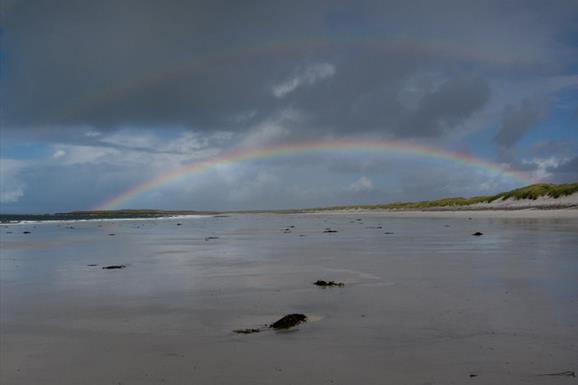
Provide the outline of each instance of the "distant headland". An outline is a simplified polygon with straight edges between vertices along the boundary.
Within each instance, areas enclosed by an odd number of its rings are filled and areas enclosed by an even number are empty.
[[[52,221],[73,220],[158,218],[196,215],[217,216],[225,214],[243,214],[266,213],[289,214],[321,212],[353,210],[423,211],[501,210],[540,209],[553,209],[578,208],[578,183],[559,184],[539,183],[493,195],[481,196],[476,196],[468,198],[460,197],[452,197],[434,200],[410,202],[396,202],[366,205],[347,205],[327,207],[262,210],[222,211],[170,210],[146,209],[130,209],[86,211],[75,211],[62,213],[42,214],[0,214],[0,223],[6,223],[24,221]]]

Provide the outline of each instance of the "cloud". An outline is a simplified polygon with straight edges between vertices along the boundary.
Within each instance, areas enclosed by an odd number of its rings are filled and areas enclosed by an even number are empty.
[[[568,139],[564,140],[554,139],[549,139],[535,143],[528,150],[529,157],[536,158],[544,158],[555,154],[562,158],[566,158],[568,159],[576,155],[578,151],[578,138],[573,139]]]
[[[66,154],[65,150],[59,149],[55,151],[52,156],[53,159],[59,159],[65,156]]]
[[[6,131],[29,138],[49,130],[51,140],[98,139],[98,134],[129,127],[145,127],[165,130],[224,131],[244,132],[289,107],[309,117],[291,132],[356,133],[372,130],[403,137],[431,137],[446,134],[466,121],[487,102],[489,85],[497,87],[513,74],[521,79],[559,75],[561,63],[568,67],[576,63],[576,48],[561,43],[559,37],[575,32],[576,2],[561,0],[549,3],[519,1],[505,5],[500,0],[481,4],[451,0],[420,4],[420,12],[402,1],[318,2],[301,1],[281,2],[257,1],[248,3],[201,1],[159,3],[151,0],[101,1],[40,0],[32,2],[10,2],[5,13],[3,65],[7,68],[3,96]],[[416,111],[407,110],[398,99],[408,80],[424,73],[434,74],[447,82],[423,95]]]
[[[329,78],[335,74],[335,68],[332,64],[326,63],[319,63],[307,66],[304,70],[298,71],[298,73],[291,78],[281,83],[274,86],[272,91],[274,96],[278,98],[282,98],[296,90],[298,88],[304,86],[309,86],[313,85],[317,82]]]
[[[350,185],[349,189],[354,192],[365,192],[373,190],[374,188],[373,182],[368,178],[366,176],[362,176],[357,180]]]
[[[4,204],[18,202],[24,195],[26,184],[23,180],[20,174],[27,164],[26,162],[12,159],[0,159],[0,203]]]
[[[503,149],[509,149],[516,145],[529,131],[543,119],[546,113],[546,106],[544,100],[527,99],[517,105],[510,105],[505,107],[503,114],[503,119],[501,128],[492,141]]]
[[[299,124],[303,118],[299,112],[293,109],[285,109],[280,111],[276,114],[250,128],[243,138],[240,144],[243,147],[258,147],[281,141],[290,137],[292,132],[292,128]]]
[[[11,209],[44,210],[87,208],[134,185],[200,160],[211,159],[235,150],[301,141],[345,140],[400,140],[447,150],[469,148],[472,155],[496,162],[495,147],[500,149],[505,166],[541,173],[553,181],[571,179],[571,160],[576,157],[575,128],[578,51],[575,41],[578,6],[575,0],[460,1],[420,2],[419,6],[402,0],[320,1],[254,1],[248,2],[123,0],[47,0],[21,1],[7,0],[3,16],[0,99],[3,108],[1,149],[3,157],[28,160],[3,175],[3,199]],[[189,178],[131,203],[140,207],[209,208],[288,207],[419,198],[498,191],[518,186],[495,175],[428,162],[415,162],[411,156],[384,157],[348,151],[335,155],[309,154],[251,161],[242,167],[222,168]],[[540,161],[555,158],[557,164]],[[543,118],[552,124],[539,125]]]
[[[556,163],[548,166],[545,171],[550,175],[552,180],[559,183],[576,183],[578,180],[578,156],[574,156],[574,157],[561,162]]]
[[[415,111],[404,121],[399,130],[400,136],[437,136],[458,126],[477,111],[481,109],[489,99],[490,89],[486,81],[478,77],[459,77],[448,80],[437,89],[423,96],[419,102]]]
[[[553,156],[548,158],[542,158],[524,159],[521,163],[532,166],[533,170],[532,173],[535,179],[544,180],[552,176],[551,169],[556,169],[562,164],[566,163],[567,160]]]

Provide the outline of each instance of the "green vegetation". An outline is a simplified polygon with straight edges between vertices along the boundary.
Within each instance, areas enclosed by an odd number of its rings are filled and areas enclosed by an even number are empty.
[[[247,213],[258,213],[262,212],[277,213],[299,213],[359,209],[370,210],[383,209],[398,210],[409,209],[424,209],[445,208],[469,206],[480,203],[489,203],[503,199],[512,199],[516,200],[525,199],[529,199],[534,200],[540,197],[547,197],[558,198],[578,192],[578,183],[564,184],[554,184],[540,183],[509,191],[487,196],[477,196],[469,198],[459,197],[454,197],[428,201],[406,202],[398,202],[368,205],[348,205],[318,208],[277,210],[259,211],[247,211]]]
[[[510,191],[488,196],[478,196],[469,198],[455,197],[428,201],[408,202],[398,202],[369,205],[351,205],[317,208],[295,209],[267,210],[235,211],[238,213],[266,213],[287,214],[357,209],[371,210],[376,209],[427,209],[470,206],[479,203],[489,203],[499,200],[512,199],[516,200],[525,199],[535,200],[540,197],[547,197],[558,198],[578,192],[578,183],[564,184],[555,184],[539,183]],[[0,214],[0,222],[23,221],[70,220],[97,219],[140,218],[152,218],[185,215],[216,215],[220,212],[186,211],[169,211],[145,209],[141,210],[133,209],[123,210],[87,211],[77,211],[65,213],[19,215],[21,214]]]
[[[513,198],[517,200],[522,199],[530,199],[534,200],[540,197],[545,196],[556,198],[569,195],[578,192],[578,183],[562,184],[554,184],[540,183],[513,190],[511,191],[498,194],[492,197],[492,200]]]

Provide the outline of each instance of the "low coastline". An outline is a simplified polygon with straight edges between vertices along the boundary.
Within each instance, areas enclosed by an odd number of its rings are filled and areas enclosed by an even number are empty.
[[[364,209],[355,209],[328,211],[322,211],[307,213],[311,215],[370,215],[392,217],[423,218],[429,217],[446,218],[466,218],[470,217],[475,218],[573,218],[578,219],[578,208],[575,207],[571,208],[533,208],[511,209],[431,209],[424,210],[410,209],[400,209],[396,210],[388,209],[374,209],[370,210]]]
[[[464,206],[455,206],[416,208],[388,209],[351,209],[327,211],[318,211],[318,213],[344,213],[375,214],[399,217],[455,217],[502,218],[578,218],[578,192],[570,195],[557,198],[547,197],[540,197],[536,199],[509,199],[501,200],[489,203],[480,203]]]
[[[223,212],[213,211],[134,209],[83,211],[49,214],[0,214],[0,223],[4,224],[25,223],[90,221],[156,219],[221,216],[249,214],[329,214],[352,213],[360,214],[371,213],[392,216],[454,216],[473,215],[480,217],[578,217],[578,183],[557,185],[547,184],[537,184],[490,196],[480,196],[469,198],[458,197],[416,202],[396,202],[383,204],[339,206],[311,208],[278,209],[235,211]]]

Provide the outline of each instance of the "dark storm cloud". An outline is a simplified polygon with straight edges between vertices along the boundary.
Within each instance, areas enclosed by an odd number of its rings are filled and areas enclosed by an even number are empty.
[[[434,137],[453,130],[484,106],[490,94],[487,77],[515,69],[518,73],[536,71],[547,73],[558,66],[558,61],[573,54],[553,43],[576,14],[575,1],[541,2],[469,2],[448,0],[443,2],[368,1],[360,2],[318,1],[233,1],[40,0],[34,1],[7,1],[5,8],[3,99],[5,128],[31,135],[47,128],[52,136],[70,137],[70,127],[95,127],[104,132],[124,126],[181,127],[198,130],[244,130],[286,108],[296,108],[305,118],[291,129],[296,131],[319,130],[353,133],[374,130],[405,137]],[[443,74],[441,86],[424,91],[414,110],[400,104],[399,95],[413,77],[421,73]],[[331,65],[335,72],[319,79],[307,78],[300,83],[294,79],[319,64]],[[496,140],[506,145],[514,141],[522,129],[509,130]],[[274,96],[272,89],[282,83],[299,84],[281,97]]]
[[[578,179],[578,157],[576,156],[561,164],[556,167],[551,167],[546,170],[553,175],[551,180],[558,183],[575,183]]]
[[[510,149],[520,140],[525,136],[528,131],[538,124],[545,115],[546,111],[546,105],[544,100],[529,100],[527,99],[518,105],[512,106],[507,106],[504,111],[502,125],[499,131],[493,140],[497,145],[503,149]]]
[[[419,134],[426,136],[436,136],[457,126],[479,109],[488,101],[490,94],[490,90],[488,84],[484,80],[479,78],[466,77],[451,79],[445,83],[436,90],[424,96],[421,100],[416,111],[402,124],[399,134],[405,136],[416,136]]]
[[[531,157],[535,157],[542,158],[550,156],[553,154],[563,157],[567,157],[575,155],[578,151],[578,138],[572,140],[548,140],[541,142],[537,143],[531,147],[527,154]]]

